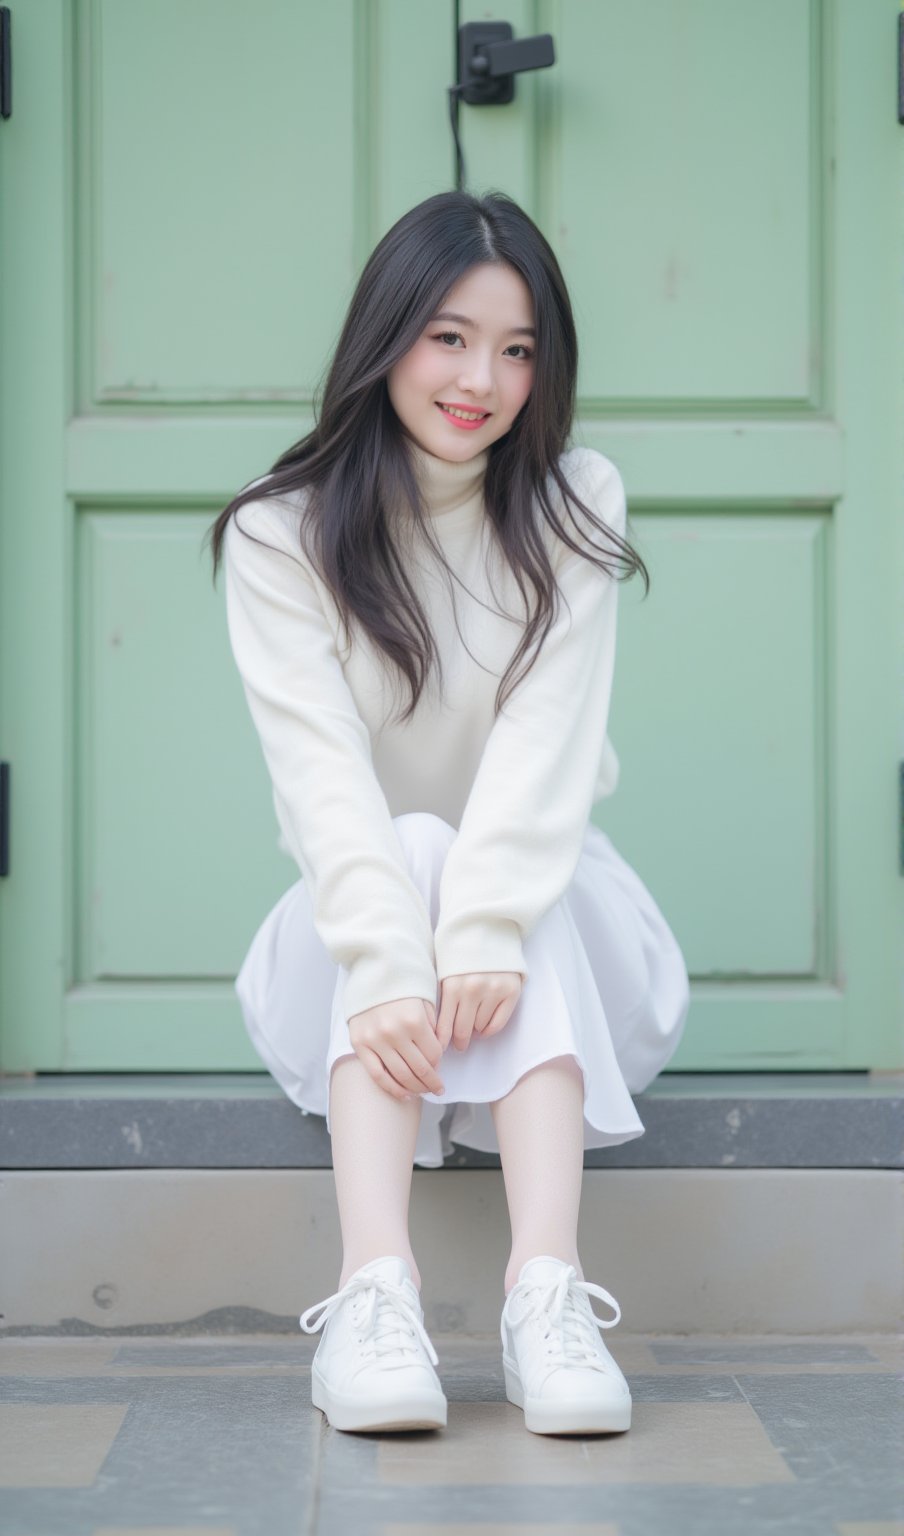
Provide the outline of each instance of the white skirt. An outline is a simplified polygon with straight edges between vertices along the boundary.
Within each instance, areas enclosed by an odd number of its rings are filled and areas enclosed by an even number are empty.
[[[414,1162],[421,1167],[440,1167],[455,1143],[489,1153],[500,1153],[489,1104],[508,1093],[524,1072],[563,1053],[576,1058],[584,1077],[584,1149],[624,1143],[645,1133],[631,1096],[644,1090],[670,1060],[682,1036],[690,999],[688,975],[681,949],[646,886],[597,825],[589,821],[574,877],[562,898],[539,921],[522,945],[529,972],[511,1018],[500,1033],[486,1038],[474,1034],[464,1053],[448,1045],[439,1065],[446,1091],[443,1097],[424,1091]],[[333,963],[314,927],[310,897],[301,878],[286,891],[258,929],[235,982],[245,1025],[257,1054],[290,1100],[304,1112],[329,1117],[329,1081],[334,1062],[353,1051],[343,1008],[346,969]],[[427,812],[410,812],[393,819],[410,871],[437,926],[440,874],[455,831],[444,819]]]

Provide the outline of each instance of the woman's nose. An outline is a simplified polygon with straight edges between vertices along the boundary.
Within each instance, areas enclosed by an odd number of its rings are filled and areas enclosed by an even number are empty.
[[[488,397],[492,391],[492,370],[488,364],[482,364],[478,363],[470,363],[468,368],[460,373],[458,387],[468,394],[478,399]]]

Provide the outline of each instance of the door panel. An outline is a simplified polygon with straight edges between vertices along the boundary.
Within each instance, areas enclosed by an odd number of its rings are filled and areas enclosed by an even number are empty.
[[[197,555],[207,516],[158,509],[84,512],[79,520],[80,548],[79,610],[83,620],[78,669],[78,720],[82,723],[77,812],[80,932],[78,981],[226,977],[246,935],[247,919],[241,908],[240,877],[267,879],[260,838],[244,816],[236,789],[244,776],[256,780],[259,748],[245,737],[242,752],[230,724],[245,702],[222,663],[219,599],[203,576]],[[235,900],[221,905],[216,892],[230,888]]]
[[[727,512],[638,518],[655,572],[652,594],[642,603],[636,583],[622,590],[618,700],[612,711],[613,739],[622,742],[623,803],[597,807],[596,818],[623,844],[644,849],[639,862],[664,911],[678,914],[688,971],[696,977],[813,977],[826,959],[823,852],[825,758],[822,659],[825,530],[822,518],[800,515],[774,516]]]
[[[806,404],[820,387],[814,334],[821,298],[818,226],[824,152],[819,115],[821,12],[804,0],[758,0],[699,0],[675,5],[656,0],[564,0],[555,8],[561,65],[536,83],[562,102],[558,129],[548,147],[543,211],[568,269],[584,350],[581,393],[586,408],[663,412],[680,405],[722,412],[774,402],[784,407]]]
[[[233,0],[42,0],[15,12],[14,114],[0,126],[3,191],[0,386],[0,756],[12,763],[11,874],[0,882],[0,1058],[6,1070],[256,1070],[231,984],[256,927],[299,871],[277,848],[270,784],[229,649],[222,584],[214,591],[203,536],[222,504],[303,433],[361,264],[402,211],[454,181],[446,89],[454,78],[454,0],[261,0],[252,11]],[[507,190],[531,212],[558,252],[574,301],[581,345],[578,437],[612,457],[626,480],[631,535],[652,572],[648,599],[637,581],[623,587],[611,730],[623,769],[618,791],[593,813],[655,894],[687,954],[694,1001],[674,1069],[904,1066],[898,975],[902,906],[896,819],[902,457],[891,423],[902,418],[902,130],[895,120],[895,0],[560,0],[486,7],[461,0],[459,20],[505,18],[519,36],[550,31],[556,65],[518,78],[510,106],[459,110],[468,185]]]

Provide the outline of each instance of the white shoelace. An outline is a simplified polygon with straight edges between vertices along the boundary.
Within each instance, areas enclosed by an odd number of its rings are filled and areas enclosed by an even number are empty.
[[[616,1326],[621,1316],[619,1304],[605,1289],[592,1283],[579,1280],[574,1265],[562,1270],[558,1279],[545,1285],[537,1285],[527,1282],[516,1284],[506,1298],[501,1317],[515,1330],[530,1318],[545,1318],[549,1325],[544,1338],[556,1333],[556,1343],[549,1348],[547,1358],[556,1365],[582,1364],[606,1371],[609,1363],[597,1352],[600,1342],[597,1328],[608,1329]],[[597,1296],[615,1309],[616,1316],[610,1320],[599,1318],[589,1303],[590,1294]],[[588,1299],[589,1316],[576,1301],[574,1291],[582,1291]],[[500,1329],[504,1347],[506,1342],[502,1323]],[[518,1307],[526,1301],[525,1309],[518,1314]]]
[[[404,1288],[382,1276],[372,1275],[352,1278],[336,1293],[306,1310],[299,1319],[300,1326],[306,1333],[314,1333],[324,1325],[342,1303],[360,1291],[365,1314],[356,1322],[355,1333],[366,1340],[368,1353],[375,1358],[397,1353],[417,1353],[417,1345],[404,1342],[404,1334],[420,1338],[433,1366],[438,1365],[438,1357],[420,1318]],[[404,1359],[386,1364],[408,1365],[410,1361]],[[323,1314],[314,1322],[308,1321],[320,1310]]]

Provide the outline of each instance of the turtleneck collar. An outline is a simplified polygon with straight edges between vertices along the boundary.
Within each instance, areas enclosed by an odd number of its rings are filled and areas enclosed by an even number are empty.
[[[433,517],[449,518],[453,513],[464,511],[472,501],[476,512],[479,505],[478,497],[482,489],[489,457],[489,450],[485,449],[469,459],[458,461],[446,460],[424,449],[414,439],[409,439],[412,462],[424,495],[428,512]]]

